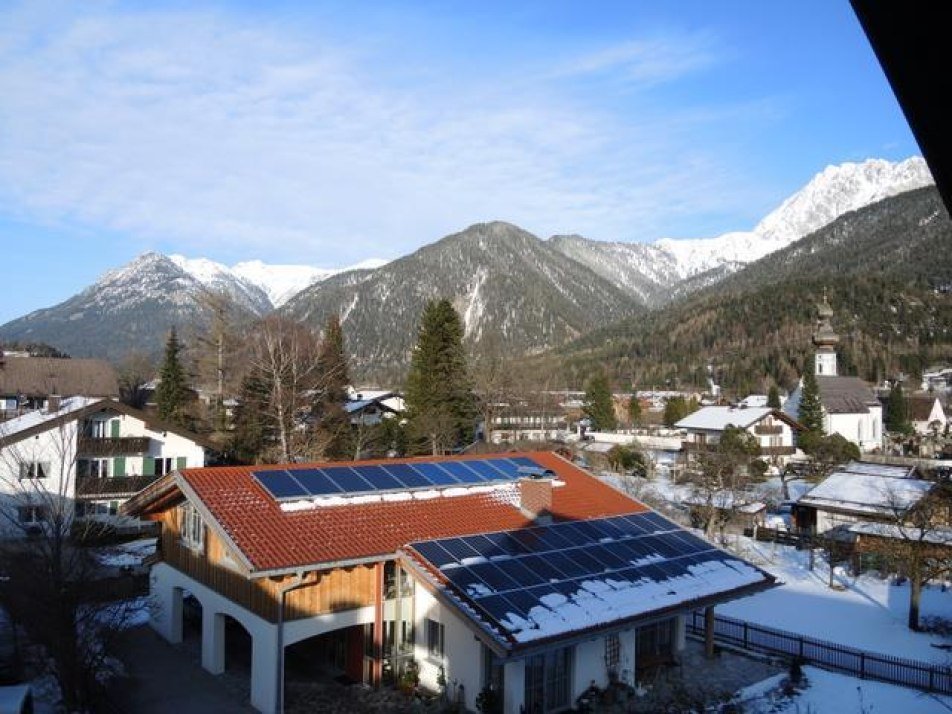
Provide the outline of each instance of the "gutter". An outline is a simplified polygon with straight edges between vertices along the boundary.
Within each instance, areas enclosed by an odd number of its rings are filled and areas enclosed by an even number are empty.
[[[276,681],[277,703],[276,710],[277,714],[284,714],[284,665],[285,661],[284,644],[284,616],[286,596],[289,592],[304,585],[305,572],[301,571],[297,573],[291,582],[280,588],[278,595],[277,644],[277,668]]]

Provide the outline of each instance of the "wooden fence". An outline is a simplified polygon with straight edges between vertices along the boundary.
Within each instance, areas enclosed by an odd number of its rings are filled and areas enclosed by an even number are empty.
[[[715,615],[715,640],[751,651],[800,658],[804,664],[814,664],[833,670],[881,681],[943,694],[952,694],[952,668],[943,665],[870,652],[721,615]],[[695,611],[687,624],[688,634],[704,637],[704,611]]]

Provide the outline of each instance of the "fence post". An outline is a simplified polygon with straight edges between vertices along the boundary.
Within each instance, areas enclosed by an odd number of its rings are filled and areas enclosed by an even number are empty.
[[[803,656],[803,650],[804,644],[803,637],[801,634],[799,637],[798,635],[799,647],[799,656],[802,660]]]
[[[744,649],[748,649],[749,645],[748,630],[748,622],[745,620],[743,624],[743,637]]]
[[[934,692],[934,672],[935,672],[934,668],[930,666],[929,671],[929,690]]]
[[[865,679],[865,652],[860,652],[860,675],[861,679]]]

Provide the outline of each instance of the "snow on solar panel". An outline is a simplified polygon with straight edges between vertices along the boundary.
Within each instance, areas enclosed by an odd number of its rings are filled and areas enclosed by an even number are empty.
[[[461,461],[402,463],[387,463],[376,465],[341,465],[294,469],[252,472],[252,476],[277,500],[298,499],[312,497],[347,496],[385,491],[397,491],[419,489],[436,489],[512,481],[520,477],[519,468],[531,467],[541,468],[530,457],[514,457]]]
[[[495,633],[504,632],[519,642],[566,632],[618,618],[634,616],[768,580],[765,574],[651,511],[607,518],[566,522],[509,531],[428,541],[410,546],[436,569],[457,593],[468,599]]]

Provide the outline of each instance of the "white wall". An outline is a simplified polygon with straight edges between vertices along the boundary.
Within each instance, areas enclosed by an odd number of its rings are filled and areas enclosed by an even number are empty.
[[[872,451],[882,447],[882,407],[876,406],[869,408],[869,414],[825,414],[825,429],[828,434],[838,433],[848,440],[858,445],[861,451]]]
[[[19,535],[23,532],[10,520],[17,521],[18,507],[25,505],[44,505],[48,510],[61,512],[71,520],[73,512],[73,497],[75,493],[74,474],[77,437],[75,422],[69,422],[0,449],[0,509],[4,510],[0,521],[0,534],[7,537]],[[45,464],[46,477],[41,479],[20,479],[20,464],[40,461]]]
[[[454,610],[444,606],[417,581],[413,579],[414,591],[414,624],[416,635],[414,658],[419,666],[420,684],[433,691],[439,691],[438,680],[440,664],[444,667],[448,693],[453,694],[453,683],[462,684],[465,690],[465,707],[475,711],[475,699],[481,690],[484,679],[482,643]],[[444,656],[442,660],[434,660],[428,655],[426,625],[427,618],[444,624]]]

